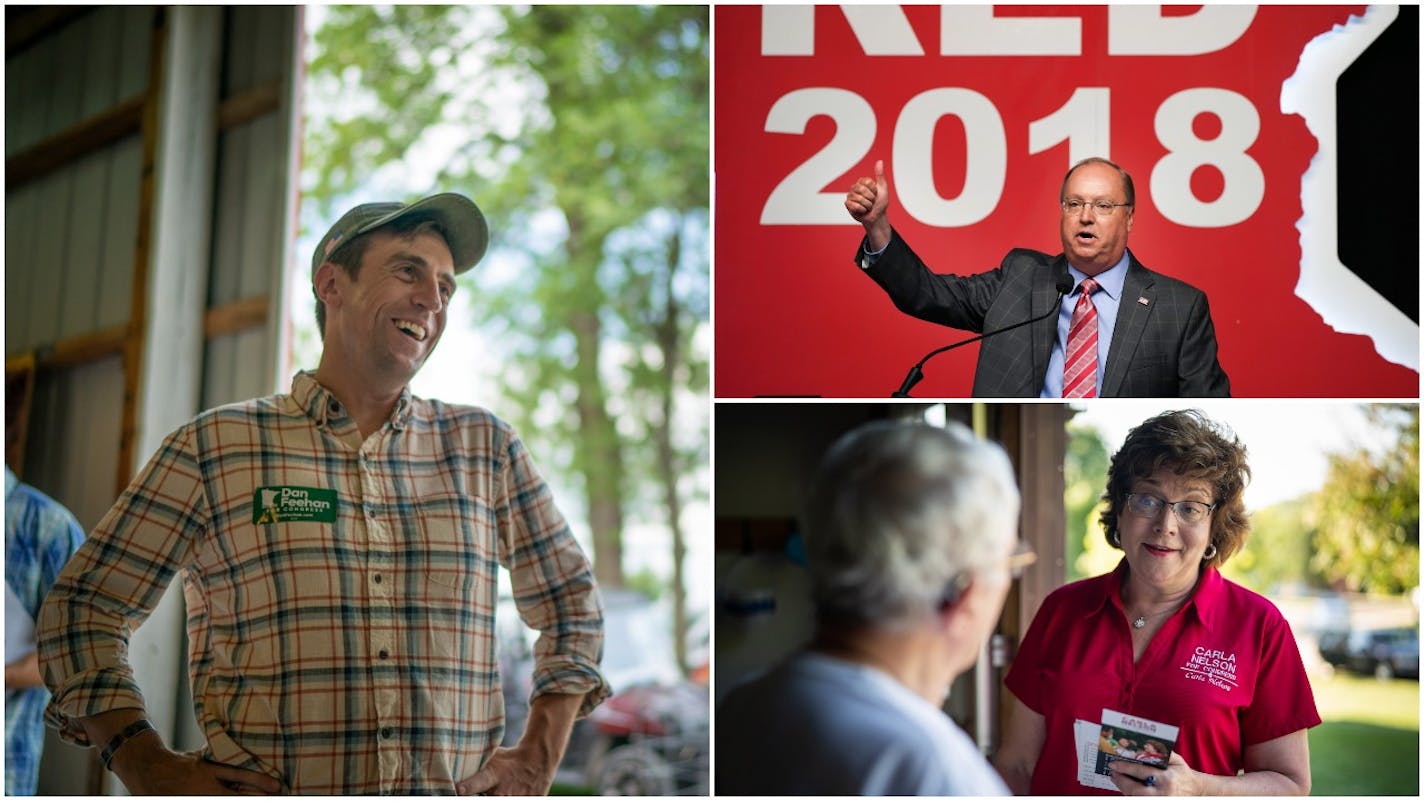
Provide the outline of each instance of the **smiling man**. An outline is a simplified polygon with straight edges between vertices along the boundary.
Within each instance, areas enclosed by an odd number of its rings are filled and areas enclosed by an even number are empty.
[[[171,434],[60,576],[40,615],[39,646],[46,680],[54,696],[45,716],[69,740],[102,748],[100,759],[135,795],[293,792],[328,795],[465,793],[534,794],[547,793],[576,716],[587,713],[610,692],[598,668],[603,636],[601,604],[588,563],[518,436],[487,410],[416,398],[407,386],[442,336],[456,276],[478,263],[489,243],[485,219],[472,200],[444,193],[411,204],[371,202],[346,213],[319,242],[311,265],[323,351],[317,370],[296,375],[290,393],[212,409]],[[149,725],[126,653],[129,629],[145,619],[177,572],[183,573],[195,712],[206,743],[200,754],[175,754]],[[494,631],[499,566],[508,569],[520,616],[540,633],[525,735],[513,748],[500,748],[504,719]]]
[[[845,207],[866,230],[855,261],[885,290],[898,309],[920,319],[975,332],[989,332],[1042,317],[1040,321],[983,339],[972,392],[977,397],[1228,397],[1230,384],[1218,361],[1216,339],[1206,297],[1200,290],[1145,268],[1126,247],[1135,209],[1134,183],[1126,171],[1106,159],[1089,158],[1071,167],[1064,179],[1059,198],[1062,253],[1056,256],[1026,249],[1013,249],[995,270],[970,276],[934,275],[893,229],[888,219],[889,185],[879,161],[874,177],[861,177],[846,195]],[[1055,288],[1066,273],[1073,290],[1060,297]]]

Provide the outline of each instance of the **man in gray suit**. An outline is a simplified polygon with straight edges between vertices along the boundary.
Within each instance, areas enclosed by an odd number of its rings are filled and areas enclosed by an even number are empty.
[[[855,259],[865,273],[885,290],[898,309],[920,319],[975,332],[992,331],[1042,316],[1043,320],[982,340],[973,388],[975,397],[1228,397],[1230,382],[1219,364],[1213,325],[1205,293],[1183,282],[1148,270],[1126,249],[1136,201],[1131,177],[1121,167],[1105,159],[1091,158],[1076,163],[1066,174],[1060,193],[1062,254],[1055,256],[1027,249],[1012,249],[997,269],[972,276],[934,275],[891,227],[886,212],[890,189],[879,161],[874,178],[861,177],[846,195],[845,207],[867,232]],[[1065,271],[1071,277],[1073,290],[1060,300],[1055,288]],[[1058,301],[1059,315],[1050,315]]]

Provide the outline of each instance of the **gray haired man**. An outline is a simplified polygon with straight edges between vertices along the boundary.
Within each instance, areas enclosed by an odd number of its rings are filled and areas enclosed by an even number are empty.
[[[964,427],[880,422],[851,431],[831,448],[821,466],[807,504],[805,538],[817,618],[816,636],[809,648],[729,695],[718,710],[718,795],[1007,795],[1007,789],[969,739],[939,708],[953,679],[971,665],[997,620],[1007,592],[1020,501],[1007,457],[997,445],[978,440]]]

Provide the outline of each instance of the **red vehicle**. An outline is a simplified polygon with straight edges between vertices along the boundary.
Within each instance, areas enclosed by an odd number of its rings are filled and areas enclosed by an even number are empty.
[[[603,671],[615,692],[586,718],[577,722],[555,780],[558,784],[603,795],[709,795],[709,694],[706,686],[683,679],[674,661],[670,617],[663,606],[633,591],[604,592],[605,628]],[[528,706],[532,633],[523,628],[510,602],[497,619],[514,621],[514,626],[501,622],[500,661],[506,707],[505,746],[514,744],[522,731]]]

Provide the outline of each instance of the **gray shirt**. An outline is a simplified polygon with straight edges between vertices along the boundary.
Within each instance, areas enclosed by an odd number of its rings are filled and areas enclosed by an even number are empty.
[[[717,795],[1009,795],[1009,791],[969,738],[945,713],[879,670],[819,654],[801,653],[757,679],[732,691],[717,710],[716,791]]]

